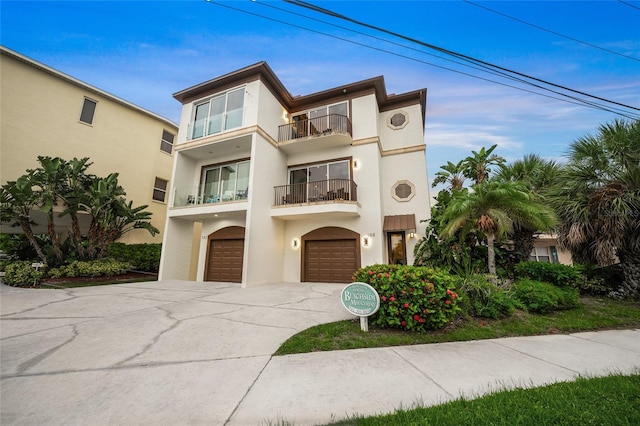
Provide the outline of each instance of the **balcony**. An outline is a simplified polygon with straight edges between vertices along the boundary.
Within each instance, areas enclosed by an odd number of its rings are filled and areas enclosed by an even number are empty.
[[[352,142],[352,126],[348,117],[343,115],[335,114],[328,115],[309,119],[301,120],[285,125],[279,126],[278,137],[278,142],[281,149],[290,154],[330,148],[340,146],[349,146]]]
[[[307,218],[311,215],[318,216],[360,216],[360,206],[357,200],[357,186],[353,180],[345,179],[332,179],[330,180],[286,185],[274,187],[275,202],[271,210],[271,216],[287,220]]]

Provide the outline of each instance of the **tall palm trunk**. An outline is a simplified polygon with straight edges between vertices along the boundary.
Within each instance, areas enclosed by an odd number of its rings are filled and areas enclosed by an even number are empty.
[[[40,260],[45,264],[48,262],[37,240],[36,239],[30,224],[28,218],[25,220],[21,220],[20,223],[22,229],[27,239],[36,252]]]
[[[622,284],[623,288],[629,292],[633,296],[640,297],[640,253],[637,252],[633,253],[625,253],[621,258],[621,265],[624,277],[624,280]]]
[[[491,275],[496,275],[495,249],[495,234],[487,234],[487,263],[490,276]]]

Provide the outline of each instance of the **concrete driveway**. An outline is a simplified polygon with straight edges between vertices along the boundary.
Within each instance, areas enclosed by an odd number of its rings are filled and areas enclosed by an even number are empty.
[[[0,290],[1,374],[1,425],[131,425],[136,424],[171,425],[196,424],[221,425],[227,422],[282,342],[299,331],[314,325],[349,318],[348,314],[340,304],[339,295],[343,285],[327,284],[277,284],[245,289],[236,284],[165,281],[58,290],[42,289],[18,289],[2,285]]]
[[[354,415],[384,413],[417,403],[429,406],[465,396],[472,397],[505,388],[538,386],[583,376],[600,376],[615,373],[640,374],[640,330],[620,330],[370,349],[363,349],[272,357],[272,353],[290,336],[313,325],[351,317],[340,305],[339,294],[344,285],[320,284],[275,284],[246,290],[231,284],[168,281],[60,290],[16,289],[0,285],[1,376],[0,425],[210,425],[317,424]]]

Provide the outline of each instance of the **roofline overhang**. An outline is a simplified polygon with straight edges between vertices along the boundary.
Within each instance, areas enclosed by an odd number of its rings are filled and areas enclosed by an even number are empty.
[[[326,90],[302,96],[292,96],[277,76],[264,60],[257,63],[193,86],[173,94],[174,98],[184,104],[250,81],[261,80],[286,109],[288,113],[296,112],[312,106],[320,105],[332,99],[350,97],[356,94],[375,93],[378,105],[380,111],[386,111],[409,105],[419,104],[421,107],[423,127],[425,123],[427,88],[396,95],[388,95],[383,75]]]
[[[177,130],[179,125],[166,118],[107,92],[53,68],[1,45],[0,46],[0,54],[6,55],[26,64],[83,89],[111,100],[126,107],[137,111],[152,118],[159,120]]]

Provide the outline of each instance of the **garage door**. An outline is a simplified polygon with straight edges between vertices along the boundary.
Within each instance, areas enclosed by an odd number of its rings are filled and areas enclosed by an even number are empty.
[[[304,281],[313,282],[348,283],[352,281],[353,273],[358,269],[357,254],[357,240],[353,239],[337,239],[335,240],[307,240],[305,243],[305,262],[304,269],[306,274]]]
[[[243,257],[244,249],[244,228],[238,227],[230,227],[216,232],[209,237],[208,255],[206,269],[206,280],[220,282],[242,282]]]

